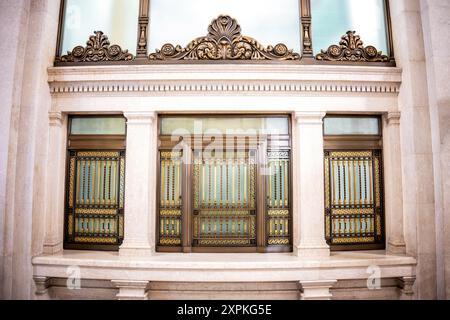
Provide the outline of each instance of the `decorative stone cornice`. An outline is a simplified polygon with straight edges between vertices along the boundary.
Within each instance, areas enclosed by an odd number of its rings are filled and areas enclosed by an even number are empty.
[[[49,69],[49,82],[52,95],[81,95],[140,94],[151,95],[228,94],[248,94],[252,95],[271,94],[297,95],[303,93],[360,94],[377,95],[398,94],[401,81],[401,69],[397,68],[353,66],[309,66],[299,65],[295,66],[277,65],[171,65],[138,65],[136,66],[120,66],[58,67]]]

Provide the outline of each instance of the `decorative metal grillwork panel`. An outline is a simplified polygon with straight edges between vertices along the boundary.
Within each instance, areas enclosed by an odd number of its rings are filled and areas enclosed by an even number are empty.
[[[177,246],[181,245],[182,225],[182,170],[183,166],[182,160],[183,152],[161,151],[160,154],[160,179],[159,220],[159,244],[163,246]]]
[[[267,245],[290,245],[290,228],[291,222],[289,188],[290,183],[289,179],[290,175],[290,151],[269,151],[267,155],[268,163],[266,175],[266,194],[267,216],[266,218],[268,234]]]
[[[325,230],[327,241],[331,244],[357,244],[380,243],[383,239],[382,181],[381,150],[373,151],[325,151]]]
[[[196,153],[194,157],[194,244],[205,246],[243,246],[254,245],[256,240],[256,151],[232,151],[215,155],[209,158],[200,153]]]
[[[70,151],[67,204],[67,243],[102,244],[120,244],[123,238],[124,185],[125,173],[125,155],[123,151]]]

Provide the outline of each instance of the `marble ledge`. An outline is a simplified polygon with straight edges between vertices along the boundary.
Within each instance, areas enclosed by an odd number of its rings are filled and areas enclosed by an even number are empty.
[[[392,255],[381,251],[336,252],[331,254],[328,258],[317,260],[299,258],[288,253],[272,254],[260,254],[254,253],[236,254],[180,253],[159,253],[146,257],[127,257],[119,256],[118,252],[88,251],[65,250],[59,253],[51,255],[41,255],[33,258],[32,265],[48,265],[59,266],[76,265],[88,267],[103,267],[157,269],[226,269],[230,270],[249,269],[280,269],[337,268],[365,267],[373,265],[382,266],[416,266],[416,261],[413,257]]]

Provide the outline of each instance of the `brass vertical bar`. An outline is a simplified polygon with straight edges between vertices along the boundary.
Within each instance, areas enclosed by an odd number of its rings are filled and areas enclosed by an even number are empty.
[[[353,159],[351,158],[349,158],[347,162],[348,172],[348,201],[349,205],[352,205],[354,203],[353,194],[353,171],[352,169],[353,165]]]
[[[149,16],[150,0],[140,0],[139,8],[138,29],[137,43],[136,58],[141,59],[139,58],[145,59],[147,58],[148,48],[148,38],[149,20]]]
[[[60,3],[59,21],[58,30],[57,43],[56,48],[55,57],[60,57],[60,56],[62,52],[63,30],[65,22],[65,12],[66,0],[61,0]]]
[[[311,29],[312,18],[311,13],[311,7],[310,0],[300,0],[301,20],[301,32],[302,54],[302,58],[308,58],[312,59],[313,55]]]
[[[161,207],[164,207],[164,203],[165,187],[165,172],[164,163],[164,159],[161,159],[160,164],[160,172],[161,177],[160,178],[160,189],[161,187],[160,196],[160,203]]]
[[[357,203],[357,186],[356,182],[357,178],[356,167],[356,161],[354,158],[353,163],[353,197],[353,205],[356,205]]]
[[[171,159],[171,163],[172,177],[172,197],[172,207],[175,207],[176,203],[176,199],[175,194],[176,190],[176,173],[175,162],[172,157]]]
[[[384,2],[385,6],[385,10],[386,30],[388,42],[388,46],[390,61],[395,64],[395,57],[393,41],[392,28],[392,24],[390,10],[389,0],[385,0]]]
[[[372,204],[373,202],[373,177],[372,164],[372,160],[371,158],[368,162],[369,172],[368,171],[369,177],[369,204]]]
[[[217,207],[217,185],[218,181],[217,176],[217,162],[214,161],[213,163],[214,169],[214,176],[213,180],[214,184],[214,207]]]
[[[330,178],[331,186],[330,190],[331,194],[331,205],[332,207],[335,203],[335,184],[336,186],[335,179],[335,162],[331,156],[329,160],[330,161],[331,167],[331,180]]]
[[[284,161],[284,165],[285,187],[285,195],[284,204],[287,208],[289,205],[289,168],[288,170],[289,161],[287,160]]]

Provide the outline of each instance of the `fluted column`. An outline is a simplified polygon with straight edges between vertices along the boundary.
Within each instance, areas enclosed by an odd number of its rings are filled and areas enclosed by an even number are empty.
[[[403,208],[402,185],[402,169],[400,139],[400,112],[389,112],[384,118],[384,143],[385,193],[385,217],[386,223],[387,249],[389,253],[398,254],[406,254],[406,247],[404,237]]]
[[[294,160],[295,170],[294,180],[293,184],[294,188],[294,201],[296,201],[296,212],[294,214],[294,254],[300,257],[328,257],[330,250],[325,240],[324,225],[324,175],[323,164],[324,160],[323,151],[323,118],[326,114],[322,112],[297,112],[295,115],[295,147],[296,147]]]
[[[67,130],[64,118],[61,112],[49,112],[49,139],[47,167],[47,188],[46,192],[47,202],[45,228],[44,253],[51,254],[57,253],[63,249],[64,219],[64,190],[65,164],[66,134]]]
[[[128,112],[124,114],[127,119],[127,134],[125,184],[125,220],[124,241],[119,251],[120,255],[149,255],[155,252],[155,227],[156,167],[156,114],[153,112]]]

